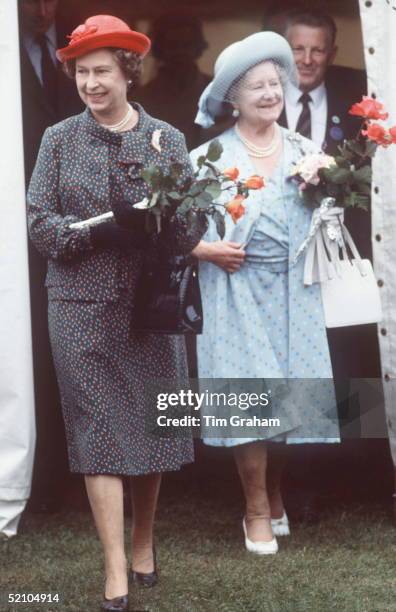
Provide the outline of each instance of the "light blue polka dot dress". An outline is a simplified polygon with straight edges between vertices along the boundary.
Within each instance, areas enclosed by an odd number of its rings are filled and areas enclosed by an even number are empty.
[[[292,264],[294,255],[307,234],[312,212],[303,202],[294,183],[289,178],[292,167],[303,155],[316,151],[313,142],[282,128],[283,152],[281,160],[263,190],[251,191],[246,203],[246,214],[235,224],[227,214],[225,239],[245,244],[246,260],[238,272],[229,274],[210,262],[200,262],[199,273],[204,312],[204,328],[202,336],[198,337],[198,364],[201,391],[213,386],[213,379],[259,379],[274,387],[274,380],[282,379],[281,391],[273,396],[272,416],[281,418],[278,427],[218,428],[204,428],[204,443],[217,446],[232,446],[258,439],[285,440],[289,443],[310,442],[335,442],[339,440],[335,395],[319,284],[305,287],[303,283],[303,256],[296,264]],[[216,165],[220,170],[237,165],[242,179],[257,173],[235,131],[232,127],[219,137],[224,152]],[[214,241],[219,239],[214,224],[210,224],[205,240]],[[190,153],[193,163],[207,150],[207,143]],[[216,414],[216,409],[208,405],[202,407],[202,414]],[[244,418],[257,411],[250,408],[243,413]],[[224,416],[224,407],[216,415]]]

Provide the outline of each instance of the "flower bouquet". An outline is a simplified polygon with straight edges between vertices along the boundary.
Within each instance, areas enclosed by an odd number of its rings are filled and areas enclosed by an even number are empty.
[[[265,185],[263,179],[258,176],[253,176],[244,181],[239,180],[239,170],[235,167],[219,171],[214,164],[222,155],[222,145],[215,139],[210,144],[206,153],[197,159],[197,172],[186,177],[184,168],[181,164],[173,163],[166,172],[154,165],[143,170],[141,175],[149,187],[151,195],[133,206],[136,210],[145,211],[145,231],[158,235],[169,223],[182,221],[187,232],[200,236],[206,231],[208,218],[212,217],[221,240],[225,234],[225,214],[229,214],[235,224],[245,214],[245,201],[251,189],[259,189]],[[201,333],[203,316],[195,261],[191,262],[188,258],[175,257],[171,260],[164,259],[161,270],[156,266],[143,275],[135,310],[135,317],[138,329],[158,333]],[[219,199],[227,202],[224,204],[219,203]]]
[[[382,103],[368,97],[363,97],[362,101],[353,105],[348,113],[362,118],[362,123],[355,138],[343,142],[337,155],[333,157],[323,154],[314,154],[303,157],[294,167],[290,178],[297,182],[300,194],[308,205],[314,207],[311,224],[308,235],[296,253],[294,263],[305,250],[304,284],[308,285],[320,281],[327,327],[332,327],[377,322],[382,318],[378,290],[370,261],[361,259],[350,234],[342,221],[345,207],[357,207],[368,211],[370,204],[372,173],[371,160],[379,146],[387,147],[396,142],[396,126],[388,128],[380,123],[389,117]]]
[[[263,178],[257,175],[252,175],[243,181],[239,180],[239,168],[233,167],[220,171],[215,165],[222,155],[223,148],[218,140],[212,140],[206,153],[198,158],[196,171],[186,177],[185,166],[179,163],[171,163],[166,173],[160,166],[151,165],[141,171],[141,176],[149,187],[150,195],[139,202],[129,204],[137,211],[144,212],[144,229],[149,233],[160,233],[164,222],[173,220],[177,216],[185,219],[187,231],[204,233],[208,217],[213,217],[219,235],[222,240],[225,233],[225,214],[229,214],[235,224],[244,214],[250,190],[260,189],[265,186]],[[113,220],[114,216],[112,211],[71,225],[71,230]],[[217,202],[224,192],[229,192],[230,199],[225,204]],[[159,133],[152,145],[159,149]],[[201,177],[202,169],[206,169],[205,176]]]
[[[134,204],[134,208],[146,211],[146,231],[160,233],[163,220],[172,219],[177,215],[185,218],[187,231],[197,231],[202,234],[205,230],[208,217],[212,217],[216,225],[217,231],[222,240],[225,233],[225,224],[224,213],[229,213],[235,224],[244,215],[247,198],[251,189],[255,190],[264,187],[264,182],[261,176],[252,176],[244,181],[238,180],[239,174],[238,168],[234,167],[221,171],[216,168],[215,162],[219,160],[223,150],[219,140],[214,140],[210,144],[206,153],[197,159],[197,172],[183,179],[185,169],[180,163],[172,163],[166,173],[158,166],[153,165],[143,170],[141,175],[150,188],[151,196],[138,203]],[[230,198],[228,202],[224,204],[217,202],[224,192],[229,192]],[[200,178],[202,169],[206,169],[205,176]]]
[[[355,139],[345,140],[339,148],[339,154],[333,157],[323,154],[317,154],[309,155],[300,160],[293,170],[292,176],[298,183],[300,192],[308,204],[314,206],[320,206],[323,200],[328,197],[333,198],[335,206],[342,207],[355,206],[368,210],[370,202],[372,173],[371,172],[371,160],[374,156],[378,146],[387,147],[396,141],[396,126],[389,129],[374,121],[385,121],[388,117],[388,113],[384,111],[383,104],[369,97],[363,97],[362,101],[353,105],[348,113],[362,118],[362,122]]]

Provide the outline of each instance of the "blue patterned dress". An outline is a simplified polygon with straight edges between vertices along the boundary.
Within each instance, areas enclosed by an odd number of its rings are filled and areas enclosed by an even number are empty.
[[[250,192],[244,217],[234,224],[230,216],[226,216],[226,239],[245,244],[246,258],[240,270],[230,275],[210,262],[201,262],[199,270],[204,312],[204,332],[198,339],[198,366],[202,389],[211,385],[210,380],[233,378],[271,380],[288,379],[287,392],[280,392],[274,399],[272,416],[282,415],[280,427],[250,427],[241,435],[241,429],[226,428],[219,437],[216,429],[204,429],[205,442],[210,445],[231,446],[259,439],[285,440],[289,443],[306,442],[337,442],[339,437],[333,381],[319,285],[303,287],[303,257],[293,266],[293,256],[306,236],[310,225],[311,211],[303,202],[295,185],[288,179],[293,165],[305,154],[316,151],[312,142],[282,128],[283,144],[283,155],[271,178],[267,181],[264,189]],[[221,169],[233,166],[238,167],[242,179],[257,173],[235,131],[232,127],[219,137],[224,150],[217,166]],[[210,224],[205,240],[214,241],[219,239],[214,224]],[[193,164],[207,149],[207,142],[191,153]],[[202,408],[203,413],[214,414],[214,408]],[[250,407],[244,415],[254,412]]]

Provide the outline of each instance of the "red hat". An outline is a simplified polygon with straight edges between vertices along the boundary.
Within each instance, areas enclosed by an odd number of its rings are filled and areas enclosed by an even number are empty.
[[[98,48],[109,47],[121,48],[133,51],[143,56],[147,54],[150,49],[151,43],[149,38],[144,34],[131,30],[127,24],[119,18],[107,15],[98,15],[89,18],[82,24],[77,27],[68,38],[70,39],[68,46],[56,51],[56,56],[61,62],[78,57]]]

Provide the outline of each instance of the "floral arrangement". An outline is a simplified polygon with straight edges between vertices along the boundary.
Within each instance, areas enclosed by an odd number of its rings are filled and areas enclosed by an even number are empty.
[[[291,176],[298,184],[300,193],[308,204],[317,207],[326,198],[333,198],[335,206],[344,207],[353,206],[368,209],[370,201],[372,176],[371,167],[371,160],[379,146],[386,147],[396,142],[396,126],[388,128],[377,122],[384,121],[388,118],[388,114],[381,103],[369,97],[363,97],[362,101],[354,104],[349,110],[349,114],[362,118],[362,123],[355,139],[345,140],[339,148],[339,154],[334,157],[323,154],[308,155],[301,159],[293,169]]]
[[[221,156],[223,149],[218,140],[214,140],[210,144],[205,155],[200,156],[197,161],[197,171],[191,176],[185,177],[185,169],[183,165],[178,163],[171,163],[167,174],[158,166],[152,165],[142,170],[141,175],[150,188],[151,196],[138,203],[134,204],[135,209],[146,210],[146,231],[151,232],[160,232],[162,222],[166,219],[171,219],[176,215],[184,216],[186,220],[187,230],[206,229],[208,217],[213,217],[220,239],[225,236],[225,224],[224,213],[229,214],[235,223],[244,215],[246,203],[250,190],[260,189],[265,186],[262,177],[254,175],[243,181],[239,180],[239,169],[234,167],[219,171],[214,164]],[[229,192],[230,198],[226,204],[216,202],[224,192]],[[200,178],[202,169],[206,169],[205,176]],[[156,138],[155,145],[159,148],[159,138]]]

